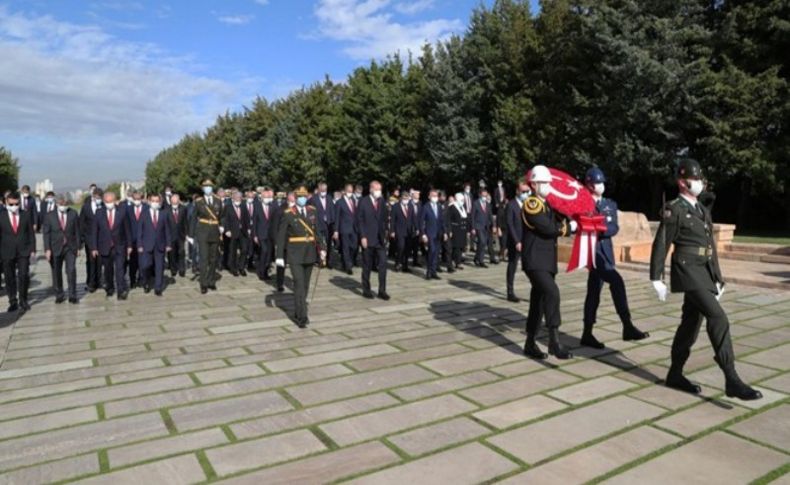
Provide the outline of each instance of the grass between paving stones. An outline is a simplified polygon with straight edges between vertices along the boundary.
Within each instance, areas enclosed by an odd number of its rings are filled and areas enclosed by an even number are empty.
[[[211,464],[204,450],[200,450],[195,453],[199,463],[205,474],[208,482],[209,481],[216,479],[218,475]]]
[[[790,473],[790,461],[776,469],[753,481],[751,485],[761,485],[770,483],[787,474]]]

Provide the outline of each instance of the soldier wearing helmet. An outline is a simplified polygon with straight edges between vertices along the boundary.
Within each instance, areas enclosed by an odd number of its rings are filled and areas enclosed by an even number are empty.
[[[558,329],[561,323],[560,308],[560,291],[554,279],[558,271],[557,260],[557,237],[568,235],[575,230],[576,222],[568,220],[551,208],[546,198],[550,194],[552,177],[547,167],[537,164],[529,173],[528,181],[533,193],[523,203],[522,218],[525,225],[522,243],[522,265],[531,284],[530,306],[526,326],[527,337],[524,349],[525,355],[538,359],[544,359],[548,356],[540,350],[535,341],[541,316],[545,311],[545,318],[549,336],[548,352],[560,359],[572,358],[572,354],[560,343]]]
[[[608,283],[614,304],[623,326],[622,335],[623,339],[627,341],[642,340],[650,335],[641,331],[633,324],[628,304],[624,281],[615,267],[616,262],[613,249],[612,238],[619,232],[618,217],[618,208],[615,201],[603,197],[606,179],[602,170],[597,167],[591,167],[585,174],[585,185],[595,201],[596,205],[596,213],[603,216],[607,231],[598,233],[595,251],[595,266],[591,268],[588,275],[587,290],[584,306],[584,329],[580,343],[586,346],[599,349],[606,347],[594,337],[592,332],[596,319],[597,310],[600,302],[600,295],[604,283]]]
[[[742,382],[735,369],[735,360],[727,316],[719,302],[724,290],[724,281],[720,270],[713,233],[712,217],[709,209],[698,201],[705,187],[701,167],[697,161],[688,158],[681,161],[677,167],[676,180],[680,194],[678,198],[666,204],[662,211],[660,224],[652,248],[650,270],[650,278],[660,300],[665,302],[668,289],[663,281],[665,261],[670,246],[674,245],[671,261],[671,292],[684,294],[681,322],[674,337],[671,354],[671,364],[666,380],[666,386],[695,394],[702,392],[700,386],[689,381],[683,374],[683,369],[699,331],[703,318],[707,320],[706,327],[715,355],[715,360],[724,373],[726,395],[744,400],[756,400],[762,397],[761,393]]]

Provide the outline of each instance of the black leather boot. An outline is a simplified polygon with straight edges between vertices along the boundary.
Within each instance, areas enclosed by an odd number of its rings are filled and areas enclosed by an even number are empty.
[[[565,348],[560,342],[558,329],[554,328],[548,330],[549,336],[549,342],[548,349],[550,354],[561,360],[569,359],[573,357],[572,353]]]

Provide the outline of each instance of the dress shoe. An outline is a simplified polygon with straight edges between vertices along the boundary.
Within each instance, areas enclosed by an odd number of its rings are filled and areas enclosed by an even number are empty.
[[[623,340],[628,341],[635,341],[642,340],[649,337],[649,333],[640,331],[639,329],[632,325],[628,325],[623,328],[622,334]]]
[[[124,292],[119,293],[117,298],[119,299],[117,300],[127,300],[128,296],[128,291],[124,291]]]
[[[353,273],[352,269],[348,269],[345,271],[347,275],[353,275]]]
[[[264,274],[262,278],[263,281],[270,281],[272,279],[270,275],[268,274]]]
[[[214,284],[210,284],[212,285],[208,285],[208,289],[214,291],[218,290],[217,289],[216,285]]]
[[[20,308],[24,311],[29,311],[31,308],[30,304],[25,300],[21,300],[19,304]]]
[[[379,292],[377,297],[383,300],[386,301],[390,300],[390,296],[385,292]]]
[[[90,286],[86,286],[86,288],[89,293],[93,293],[97,291],[97,288],[95,287]]]
[[[242,269],[239,273],[241,276],[246,277],[247,275],[247,274],[246,270]]]
[[[177,273],[177,271],[175,270],[171,270],[171,277],[175,277]]]
[[[726,396],[735,398],[746,401],[751,400],[757,400],[762,398],[761,392],[752,388],[740,380],[740,378],[736,376],[727,378],[726,382],[725,391]]]
[[[401,270],[401,266],[397,264],[396,264],[393,270],[395,272],[400,272]]]
[[[362,296],[365,298],[369,299],[373,299],[375,298],[373,293],[369,290],[365,290],[367,291],[364,291]]]
[[[693,394],[701,394],[701,387],[698,385],[693,383],[687,379],[681,374],[669,373],[665,381],[665,385],[670,388]]]
[[[604,349],[605,345],[596,339],[591,332],[584,332],[580,340],[581,345],[597,349]]]
[[[541,351],[534,340],[527,340],[524,347],[523,351],[524,355],[537,360],[545,360],[548,356],[547,354]]]
[[[155,290],[155,294],[157,297],[161,297],[163,293],[162,290]]]
[[[130,286],[129,284],[130,289],[136,289],[138,286],[137,282],[130,282]]]
[[[207,294],[208,290],[206,287],[201,286],[200,289],[200,293],[203,294]]]
[[[277,292],[281,293],[284,292],[284,287],[282,286],[278,286],[277,288]]]
[[[308,326],[307,325],[304,320],[300,319],[298,319],[296,320],[296,324],[300,329],[304,329]]]
[[[8,313],[15,312],[19,309],[19,307],[17,303],[14,303],[10,305],[7,310]]]
[[[151,287],[147,285],[145,285],[144,288],[144,293],[146,294],[150,293],[151,289]]]
[[[573,357],[572,353],[565,348],[560,342],[559,337],[559,333],[557,329],[549,329],[549,341],[548,350],[550,354],[561,360],[569,359]]]
[[[71,298],[68,299],[70,300],[68,300],[70,304],[78,304],[79,302],[79,300],[75,297]]]
[[[107,297],[111,297],[115,294],[114,290],[108,290],[106,291],[106,295]]]
[[[507,300],[514,303],[519,303],[521,300],[515,294],[511,293],[510,292],[507,296]]]
[[[440,280],[441,278],[435,273],[431,275],[431,279],[436,280]]]
[[[454,268],[450,267],[447,270],[448,273],[454,273],[456,270]]]
[[[442,273],[443,271],[441,267],[440,267],[436,269],[437,273]]]
[[[186,271],[180,271],[178,274],[181,278],[185,277]]]
[[[231,273],[234,277],[238,277],[239,276],[239,272],[235,271],[231,271]]]
[[[57,298],[56,296],[55,303],[57,304],[61,304],[67,299],[63,296],[58,296]]]

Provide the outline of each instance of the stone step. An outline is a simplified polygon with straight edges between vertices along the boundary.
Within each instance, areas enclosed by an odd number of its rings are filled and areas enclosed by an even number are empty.
[[[775,254],[790,255],[790,248],[789,246],[774,244],[750,243],[733,243],[735,242],[725,244],[725,249],[729,251],[743,252],[763,254]]]
[[[786,254],[764,254],[753,252],[733,251],[726,250],[719,252],[720,258],[747,261],[782,264],[790,264],[790,255]]]

